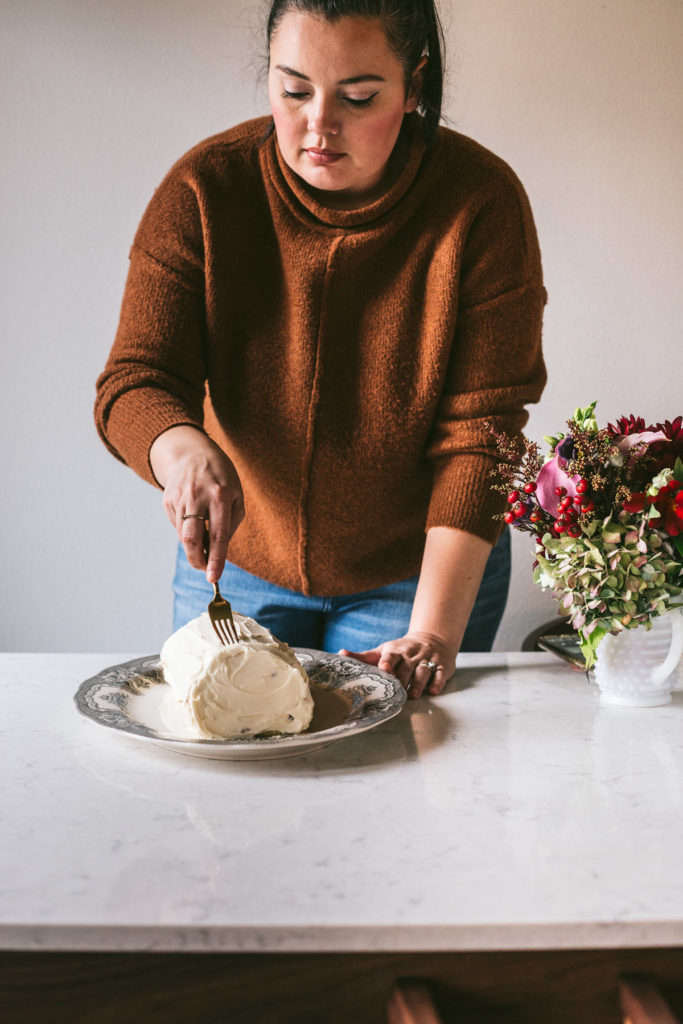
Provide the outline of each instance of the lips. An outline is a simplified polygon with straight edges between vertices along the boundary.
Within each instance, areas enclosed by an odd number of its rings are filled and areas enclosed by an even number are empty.
[[[309,158],[313,163],[321,165],[330,164],[335,162],[342,158],[345,154],[344,153],[327,149],[320,149],[312,147],[305,150]]]

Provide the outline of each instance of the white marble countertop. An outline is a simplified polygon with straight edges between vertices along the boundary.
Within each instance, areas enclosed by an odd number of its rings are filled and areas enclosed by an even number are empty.
[[[111,732],[79,716],[71,699],[80,682],[104,668],[134,658],[134,654],[0,654],[2,772],[0,776],[0,806],[4,820],[0,842],[0,948],[31,950],[229,951],[482,950],[683,945],[683,691],[666,707],[640,710],[602,707],[586,677],[547,654],[462,655],[457,680],[441,698],[408,703],[397,719],[302,757],[246,763],[190,758]]]

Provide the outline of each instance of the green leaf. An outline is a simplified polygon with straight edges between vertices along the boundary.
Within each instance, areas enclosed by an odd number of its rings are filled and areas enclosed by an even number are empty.
[[[604,567],[604,560],[600,552],[596,546],[592,543],[588,543],[588,547],[593,561],[599,566]]]
[[[683,560],[683,534],[679,534],[678,536],[672,539],[673,543],[681,557]]]
[[[679,457],[677,457],[674,465],[673,474],[675,479],[680,482],[683,482],[683,460]]]
[[[587,637],[582,629],[579,632],[579,638],[580,648],[584,657],[586,669],[590,669],[595,663],[598,645],[609,630],[597,625]]]

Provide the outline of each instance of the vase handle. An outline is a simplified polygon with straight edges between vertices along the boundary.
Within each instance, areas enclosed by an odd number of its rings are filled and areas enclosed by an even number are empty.
[[[651,681],[654,686],[661,686],[669,676],[676,668],[683,654],[683,612],[679,609],[672,609],[669,613],[671,624],[671,645],[667,656],[663,663],[656,667],[652,672]]]

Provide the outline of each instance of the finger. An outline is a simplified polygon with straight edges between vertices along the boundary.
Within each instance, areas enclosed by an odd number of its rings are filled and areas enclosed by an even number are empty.
[[[340,649],[338,654],[342,656],[350,657],[368,664],[374,665],[378,665],[380,654],[379,650],[375,649],[362,652],[354,652],[347,649]]]
[[[205,524],[204,520],[195,518],[181,520],[179,534],[188,561],[191,566],[200,570],[206,568],[206,547]]]
[[[439,662],[434,670],[429,665],[427,659],[422,659],[416,667],[411,686],[410,695],[416,698],[424,694],[435,695],[441,693],[449,676],[445,666]],[[436,661],[436,653],[430,660]]]
[[[432,680],[435,674],[435,670],[430,667],[425,659],[421,659],[414,667],[413,673],[410,680],[410,688],[409,695],[411,699],[418,699]]]
[[[392,673],[402,663],[402,655],[398,652],[392,651],[381,651],[378,662],[378,666],[381,670]]]
[[[382,670],[394,675],[407,690],[412,670],[412,666],[404,660],[402,655],[398,652],[389,652],[383,653],[379,648],[361,652],[354,652],[347,649],[340,649],[338,653],[343,656],[351,657],[368,664],[375,665]]]
[[[209,551],[209,555],[206,568],[206,575],[208,582],[213,583],[219,581],[225,567],[226,559],[227,541],[225,535],[219,533],[211,536]]]
[[[448,681],[454,673],[455,667],[453,666],[449,671],[444,665],[439,665],[435,672],[432,680],[428,686],[428,691],[430,695],[437,695],[441,693]]]
[[[379,668],[396,676],[399,680],[406,690],[408,690],[413,670],[412,664],[401,652],[388,650],[383,652],[378,663]]]
[[[208,544],[208,555],[206,569],[207,580],[212,583],[218,581],[224,570],[228,544],[233,528],[231,512],[225,505],[217,501],[212,506],[210,514]]]

